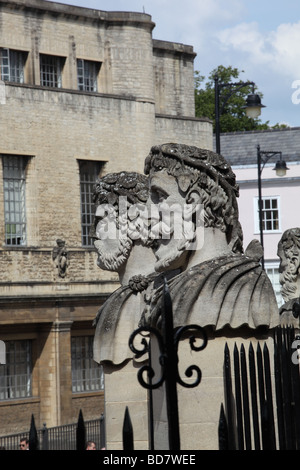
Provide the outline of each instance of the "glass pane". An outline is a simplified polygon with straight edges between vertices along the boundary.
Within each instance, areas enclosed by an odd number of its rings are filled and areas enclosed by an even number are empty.
[[[2,48],[0,51],[0,78],[5,81],[9,81],[19,83],[24,83],[24,69],[27,56],[26,52],[13,50]]]
[[[94,186],[100,172],[103,167],[104,163],[102,162],[80,161],[80,179],[81,201],[81,214],[82,236],[82,240],[83,246],[93,246],[93,243],[89,236],[90,229],[95,212],[95,208],[93,202],[93,196]]]
[[[277,199],[272,199],[272,208],[275,209],[277,208]]]
[[[27,159],[23,157],[15,156],[3,156],[3,172],[5,224],[5,243],[8,245],[24,245],[26,242],[26,223],[25,200],[25,170]]]
[[[24,398],[32,396],[32,364],[31,341],[27,340],[20,341],[6,341],[6,364],[0,367],[0,399],[3,400],[19,398]]]
[[[104,384],[102,368],[93,360],[93,336],[82,336],[80,337],[73,337],[71,340],[72,372],[72,389],[73,393],[80,392],[84,392],[94,390],[99,390],[103,389],[103,384]]]
[[[61,88],[62,82],[62,59],[59,57],[44,55],[40,55],[40,77],[41,85],[44,86],[57,88]]]
[[[263,221],[263,230],[268,231],[275,231],[279,230],[279,216],[280,218],[278,207],[278,199],[276,198],[264,198],[263,201],[263,215],[262,213]]]
[[[79,90],[97,92],[97,78],[99,70],[99,64],[95,62],[83,60],[84,59],[78,59],[77,64],[78,88]]]

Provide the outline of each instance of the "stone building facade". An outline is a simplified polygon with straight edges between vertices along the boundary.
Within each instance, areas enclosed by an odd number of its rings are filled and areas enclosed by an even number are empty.
[[[99,418],[103,409],[103,387],[101,371],[91,358],[92,322],[101,304],[118,286],[116,276],[99,269],[96,264],[96,255],[88,234],[92,216],[91,190],[97,175],[126,169],[143,172],[144,160],[152,145],[172,141],[212,149],[212,125],[209,120],[195,118],[194,105],[193,63],[195,54],[191,46],[152,39],[152,31],[155,26],[150,15],[144,13],[99,11],[40,0],[0,0],[0,236],[0,338],[6,344],[6,364],[0,364],[0,411],[1,435],[27,430],[33,413],[38,428],[46,423],[48,427],[76,421],[81,408],[85,419]]]

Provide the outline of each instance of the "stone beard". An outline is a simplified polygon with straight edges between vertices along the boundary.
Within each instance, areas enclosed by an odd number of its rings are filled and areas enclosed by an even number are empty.
[[[192,246],[195,241],[196,236],[191,224],[188,230],[183,229],[180,239],[175,238],[173,243],[168,239],[161,239],[158,243],[154,243],[154,252],[157,260],[155,264],[155,271],[158,272],[164,272],[164,271],[174,267],[179,263],[184,255],[190,250]],[[170,237],[175,234],[171,229],[170,233]],[[185,221],[182,217],[181,225],[183,226]],[[161,232],[159,236],[162,236]]]
[[[118,271],[121,266],[125,263],[128,258],[132,245],[132,241],[126,237],[120,237],[115,240],[111,240],[111,243],[106,243],[104,244],[102,240],[95,240],[94,245],[96,249],[98,254],[97,265],[102,269],[112,271]]]

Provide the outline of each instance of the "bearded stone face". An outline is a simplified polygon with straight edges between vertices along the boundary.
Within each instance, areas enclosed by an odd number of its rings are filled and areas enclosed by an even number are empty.
[[[150,187],[152,203],[158,208],[159,216],[157,223],[157,228],[153,226],[153,230],[156,234],[157,238],[154,248],[156,260],[155,269],[158,272],[168,269],[177,269],[183,266],[188,255],[188,249],[194,238],[194,234],[193,230],[186,230],[187,225],[183,223],[183,211],[185,210],[186,200],[184,194],[180,192],[175,178],[163,171],[161,172],[155,172],[150,178]]]
[[[128,258],[132,247],[132,241],[126,231],[122,230],[122,223],[120,224],[121,217],[123,216],[118,214],[116,210],[112,209],[111,211],[103,210],[103,207],[99,206],[96,212],[96,224],[94,245],[98,254],[97,264],[101,269],[118,272]]]
[[[148,177],[139,173],[123,171],[119,173],[110,173],[98,179],[95,186],[93,201],[97,207],[93,224],[90,231],[90,235],[94,240],[94,245],[98,253],[98,259],[97,263],[100,268],[112,271],[119,271],[128,259],[134,242],[140,242],[146,245],[148,237],[148,219],[142,216],[149,196]]]

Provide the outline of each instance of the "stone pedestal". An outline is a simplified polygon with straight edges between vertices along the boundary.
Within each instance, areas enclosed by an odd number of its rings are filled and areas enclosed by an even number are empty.
[[[235,343],[238,349],[243,343],[248,358],[248,349],[251,342],[255,352],[259,341],[262,349],[266,342],[270,353],[271,364],[273,357],[273,340],[270,332],[265,335],[260,335],[253,330],[242,329],[237,332],[233,330],[223,331],[221,335],[209,334],[208,343],[205,349],[199,352],[191,351],[188,340],[181,341],[179,348],[179,365],[180,377],[186,382],[194,382],[196,376],[189,378],[185,378],[185,370],[192,365],[198,365],[202,373],[201,383],[196,388],[185,388],[177,384],[181,450],[218,450],[219,446],[218,439],[218,431],[221,403],[225,406],[224,383],[224,350],[227,343],[230,353],[232,368],[232,379],[234,385],[233,364],[233,354]],[[168,431],[166,407],[166,399],[163,387],[153,392],[155,450],[168,450]],[[153,366],[155,363],[155,357],[158,353],[153,351]],[[249,389],[249,396],[252,396]]]
[[[148,428],[148,391],[141,386],[138,381],[137,376],[138,371],[141,365],[131,360],[121,366],[107,365],[103,365],[105,377],[105,400],[106,446],[107,450],[123,450],[123,445],[122,434],[125,411],[127,406],[129,411],[134,433],[134,446],[135,450],[147,450],[149,437]]]

